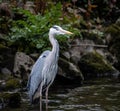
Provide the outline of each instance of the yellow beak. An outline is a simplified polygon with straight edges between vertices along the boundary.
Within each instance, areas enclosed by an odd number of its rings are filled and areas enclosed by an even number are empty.
[[[72,32],[65,30],[61,30],[63,33],[71,35],[72,34],[74,34]]]

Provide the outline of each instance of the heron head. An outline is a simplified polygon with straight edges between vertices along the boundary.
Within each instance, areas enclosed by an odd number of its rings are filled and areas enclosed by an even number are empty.
[[[48,33],[55,35],[60,35],[69,34],[69,35],[73,34],[73,33],[63,29],[59,26],[55,25],[51,28],[50,27],[50,32]]]

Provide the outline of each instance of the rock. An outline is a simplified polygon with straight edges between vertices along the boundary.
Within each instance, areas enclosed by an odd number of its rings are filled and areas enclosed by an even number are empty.
[[[62,58],[60,58],[59,61],[59,69],[58,74],[70,80],[78,80],[75,82],[79,81],[80,84],[84,78],[81,72],[77,66],[73,63],[66,60]]]
[[[70,59],[71,61],[77,65],[82,55],[88,52],[92,52],[94,50],[93,46],[88,46],[84,44],[94,44],[93,41],[85,39],[86,40],[82,40],[79,38],[77,38],[75,39],[70,43],[71,47],[70,49],[69,47]]]
[[[2,74],[6,74],[11,75],[11,71],[10,70],[6,68],[2,68],[1,71]]]
[[[114,63],[114,65],[120,72],[120,24],[119,20],[120,22],[119,18],[116,23],[111,25],[106,29],[106,33],[108,34],[106,39],[107,39],[108,48],[112,55],[116,57],[117,59],[116,63]]]
[[[63,57],[67,59],[68,60],[70,60],[70,53],[67,51],[66,51],[62,53]]]
[[[90,52],[92,53],[88,53],[82,56],[79,62],[79,66],[85,78],[85,79],[95,77],[112,77],[110,76],[118,77],[119,71],[116,70],[111,64],[107,62],[105,58],[103,56],[96,52]]]
[[[15,56],[14,64],[14,68],[13,71],[15,76],[20,77],[23,79],[27,79],[29,74],[31,71],[32,67],[34,63],[33,59],[29,56],[22,52],[17,52]]]
[[[104,41],[101,39],[97,38],[97,35],[91,33],[90,38],[88,33],[87,35],[88,36],[81,40],[81,39],[76,37],[76,38],[71,41],[70,42],[70,48],[66,51],[61,54],[62,60],[60,57],[59,64],[59,70],[58,74],[64,76],[62,77],[71,78],[76,78],[74,77],[78,74],[79,75],[80,73],[82,79],[81,80],[85,77],[85,78],[92,77],[101,77],[106,76],[110,77],[111,76],[118,77],[119,73],[119,71],[114,68],[107,60],[109,55],[109,59],[114,59],[109,52],[108,52],[106,47],[94,47],[94,45],[98,43],[98,44],[104,44]],[[85,32],[84,31],[84,36],[86,35]],[[87,39],[89,38],[89,40]],[[99,46],[101,45],[97,45]],[[78,67],[79,65],[79,69]],[[83,72],[83,76],[82,74]],[[113,60],[112,61],[113,63]],[[79,71],[79,74],[78,73]]]

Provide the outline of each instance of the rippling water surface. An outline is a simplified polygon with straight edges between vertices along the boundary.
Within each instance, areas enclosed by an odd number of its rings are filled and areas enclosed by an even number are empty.
[[[49,97],[49,102],[48,111],[120,111],[120,83],[116,82],[117,81],[112,81],[108,79],[100,79],[102,80],[97,80],[94,82],[89,82],[79,87],[73,88],[75,86],[57,86],[54,90],[54,87],[50,92]],[[31,106],[29,103],[29,100],[25,97],[27,97],[26,94],[23,94],[22,105],[19,109],[13,109],[7,108],[3,110],[6,111],[39,111],[39,105],[40,104]],[[43,98],[43,111],[45,111],[45,101]]]

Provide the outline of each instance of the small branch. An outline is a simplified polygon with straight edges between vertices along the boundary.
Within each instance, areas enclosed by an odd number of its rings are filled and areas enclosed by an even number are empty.
[[[90,46],[103,48],[107,48],[108,46],[107,45],[103,45],[91,44],[82,44],[78,45],[72,45],[70,46],[75,47],[86,46]]]

